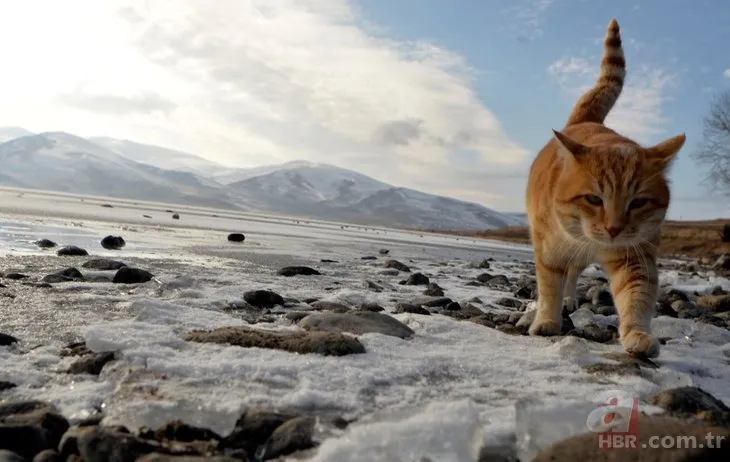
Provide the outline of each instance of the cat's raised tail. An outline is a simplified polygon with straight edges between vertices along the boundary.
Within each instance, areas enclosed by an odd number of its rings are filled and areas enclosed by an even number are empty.
[[[612,19],[609,24],[605,35],[603,55],[600,68],[600,74],[594,86],[577,101],[567,122],[565,127],[586,122],[590,122],[603,124],[606,117],[617,101],[622,91],[626,74],[626,66],[619,26],[616,19]]]

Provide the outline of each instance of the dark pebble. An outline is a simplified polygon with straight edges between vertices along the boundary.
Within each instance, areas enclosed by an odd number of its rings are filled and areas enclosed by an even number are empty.
[[[405,280],[405,285],[428,285],[430,281],[428,277],[422,274],[417,272],[410,275],[406,281]]]
[[[244,300],[251,305],[258,308],[271,308],[277,305],[284,305],[285,301],[279,294],[269,290],[254,290],[245,292],[243,295]]]
[[[84,374],[99,375],[105,365],[115,359],[115,352],[101,352],[99,353],[93,353],[82,357],[71,365],[68,370],[69,373],[74,374]]]
[[[67,246],[62,248],[57,251],[57,255],[62,256],[87,256],[89,255],[86,250],[76,246]]]
[[[17,343],[19,340],[15,337],[11,335],[0,332],[0,346],[8,346]]]
[[[245,238],[244,234],[240,233],[232,233],[228,235],[227,240],[231,242],[244,242]]]
[[[444,296],[444,291],[438,284],[431,282],[430,281],[427,288],[423,291],[424,295],[433,296],[439,297]]]
[[[103,238],[100,242],[101,246],[105,249],[110,250],[116,250],[121,248],[125,246],[126,244],[125,240],[120,236],[116,236],[108,235]]]
[[[8,272],[10,273],[6,273],[2,276],[6,279],[15,280],[20,280],[28,278],[28,276],[24,274],[15,272]]]
[[[18,386],[14,383],[8,381],[0,380],[0,392],[11,389],[16,387]]]
[[[117,270],[112,280],[113,283],[133,284],[138,283],[144,283],[149,281],[155,276],[151,273],[142,269],[124,266]]]
[[[41,239],[35,242],[35,243],[38,247],[43,248],[51,248],[56,247],[56,243],[48,239]]]

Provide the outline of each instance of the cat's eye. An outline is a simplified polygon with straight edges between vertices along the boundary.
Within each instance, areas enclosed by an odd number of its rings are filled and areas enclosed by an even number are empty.
[[[629,209],[631,210],[640,208],[644,206],[648,203],[648,199],[644,198],[636,198],[631,201],[629,205]]]
[[[591,194],[589,194],[584,196],[586,201],[590,204],[595,206],[599,206],[603,204],[602,200],[599,196]]]

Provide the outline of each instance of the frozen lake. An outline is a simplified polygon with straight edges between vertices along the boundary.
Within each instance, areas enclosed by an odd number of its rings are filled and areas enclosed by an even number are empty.
[[[244,409],[259,408],[341,416],[353,422],[346,429],[316,432],[316,448],[296,455],[311,461],[475,461],[481,447],[518,444],[524,450],[525,427],[541,445],[585,430],[585,416],[563,414],[564,425],[556,434],[548,417],[519,426],[514,407],[523,399],[535,399],[559,407],[590,403],[606,389],[627,389],[643,399],[671,387],[695,384],[730,404],[730,373],[727,367],[730,330],[694,320],[660,316],[654,319],[655,331],[665,342],[656,367],[637,374],[610,373],[597,378],[585,366],[614,363],[622,348],[614,341],[593,341],[576,334],[547,339],[512,334],[520,317],[533,306],[528,296],[517,295],[532,273],[530,248],[496,242],[373,227],[136,202],[0,189],[0,246],[4,274],[19,273],[25,278],[5,278],[0,301],[0,332],[19,338],[20,343],[0,348],[0,380],[15,385],[0,394],[0,401],[37,399],[51,402],[72,422],[103,415],[103,425],[124,425],[133,431],[145,426],[155,428],[177,418],[227,435]],[[375,305],[407,335],[397,335],[391,323],[380,330],[349,333],[364,327],[352,325],[342,333],[357,340],[366,352],[339,356],[191,341],[186,336],[192,331],[244,327],[288,336],[308,332],[307,316],[324,316],[329,323],[338,315],[369,311]],[[695,274],[673,266],[661,273],[665,286],[705,294],[717,287],[730,291],[730,282],[704,269]],[[89,270],[83,265],[91,258],[109,258],[153,273],[154,279],[140,284],[114,284],[108,271]],[[91,354],[113,351],[116,356],[98,374],[65,372],[77,358],[60,353],[71,342],[84,342]],[[615,315],[593,313],[588,308],[572,316],[577,329],[591,324],[607,331],[618,322]],[[269,289],[282,296],[286,303],[261,309],[243,303],[243,293]],[[60,257],[54,249],[39,249],[33,242],[42,238],[87,249],[89,256]],[[79,269],[85,279],[42,286],[43,277],[69,267]],[[454,306],[436,300],[444,296],[423,295],[432,286],[407,280],[417,272],[439,286]],[[277,270],[289,265],[306,265],[322,274],[284,277]],[[121,235],[128,245],[118,250],[104,250],[98,242],[106,235]],[[243,244],[226,242],[228,232],[245,233]],[[592,269],[581,280],[585,287],[599,284]],[[385,266],[393,258],[410,267],[408,272]],[[421,310],[403,311],[401,303],[406,301]]]

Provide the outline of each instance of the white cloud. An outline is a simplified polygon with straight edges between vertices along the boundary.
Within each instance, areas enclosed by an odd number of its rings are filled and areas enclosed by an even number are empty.
[[[548,73],[552,76],[557,79],[558,82],[564,85],[569,85],[573,79],[586,77],[596,75],[596,70],[592,64],[586,59],[578,57],[565,57],[553,62],[548,68]]]
[[[606,125],[627,136],[635,138],[638,142],[653,142],[663,135],[668,120],[663,111],[663,104],[671,98],[671,91],[676,83],[676,78],[662,69],[653,69],[643,65],[633,70],[629,61],[625,86],[619,100],[605,121]],[[572,103],[578,100],[581,94],[592,86],[600,71],[600,56],[590,59],[579,57],[564,57],[552,63],[548,68],[548,72],[562,88]]]
[[[730,69],[726,69],[723,73],[723,76],[726,78],[730,78]]]
[[[515,28],[518,35],[523,41],[532,41],[542,36],[544,32],[542,28],[546,13],[556,0],[513,0],[510,10],[514,19],[513,27]]]
[[[8,5],[3,11],[8,26],[0,30],[0,49],[5,61],[16,65],[4,71],[0,122],[40,130],[68,130],[83,136],[100,134],[130,138],[194,152],[224,163],[242,166],[299,159],[323,161],[358,170],[393,183],[439,193],[462,191],[471,199],[493,203],[484,178],[524,162],[530,153],[507,137],[495,115],[479,101],[471,85],[474,73],[459,55],[424,41],[406,42],[375,36],[359,23],[357,13],[347,0],[181,0],[174,2],[71,0],[29,0]],[[452,168],[451,153],[457,150],[479,153],[470,167]],[[462,182],[461,173],[469,173],[469,183]]]

